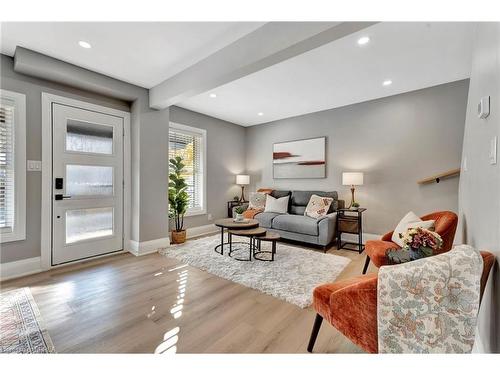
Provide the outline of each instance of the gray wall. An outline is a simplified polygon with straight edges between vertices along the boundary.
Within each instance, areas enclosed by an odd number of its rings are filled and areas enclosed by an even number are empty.
[[[247,170],[251,175],[256,188],[265,187],[296,189],[337,190],[341,198],[350,201],[350,188],[341,184],[342,171],[363,171],[365,175],[364,185],[356,188],[356,199],[362,206],[367,208],[364,225],[364,232],[379,234],[392,230],[403,215],[412,210],[419,215],[438,210],[458,211],[458,178],[443,180],[440,184],[418,185],[416,180],[458,167],[460,163],[467,98],[468,79],[443,85],[362,103],[291,118],[247,128]],[[311,180],[272,179],[272,146],[274,142],[308,138],[327,135],[327,178]]]
[[[240,196],[241,189],[235,185],[235,175],[245,172],[245,128],[231,123],[178,107],[174,106],[170,108],[170,121],[207,130],[207,214],[193,216],[185,218],[185,224],[187,228],[205,225],[212,223],[214,219],[226,217],[227,213],[226,207],[227,201],[232,199],[236,195]],[[212,214],[212,221],[207,219],[208,214]]]
[[[14,71],[13,59],[1,54],[1,87],[6,89],[23,93],[27,95],[27,159],[41,160],[41,92],[47,92],[69,97],[131,112],[132,174],[132,201],[130,202],[132,214],[131,239],[138,242],[143,242],[168,237],[168,201],[167,197],[168,179],[168,136],[169,110],[158,111],[150,109],[147,90],[34,52],[27,53],[24,49],[16,58],[16,64],[28,74],[20,74]],[[41,174],[36,172],[27,172],[27,239],[23,241],[2,244],[0,254],[0,262],[4,263],[37,256],[40,254]],[[78,87],[111,94],[119,93],[121,97],[135,98],[132,104],[76,88]],[[59,82],[50,82],[39,78],[47,76]]]
[[[467,160],[467,170],[462,172],[459,197],[460,213],[464,242],[469,244],[481,250],[488,250],[494,253],[498,259],[500,254],[500,161],[495,165],[489,164],[489,148],[491,137],[500,136],[500,23],[479,23],[476,30],[472,68],[471,74],[463,148],[463,158]],[[500,352],[500,278],[497,264],[487,286],[481,307],[479,319],[479,338],[476,342],[478,351],[489,352]],[[482,120],[477,117],[476,110],[480,98],[487,95],[491,95],[491,115],[486,119]]]
[[[42,139],[41,130],[42,125],[41,106],[41,93],[46,92],[82,100],[122,110],[129,111],[128,103],[93,94],[58,84],[18,74],[13,71],[13,59],[4,55],[0,55],[1,71],[1,88],[21,93],[26,95],[26,154],[27,160],[41,160]],[[40,256],[41,200],[41,172],[27,172],[26,187],[26,240],[1,244],[0,259],[1,263]]]
[[[168,141],[168,109],[160,111],[149,108],[149,92],[145,89],[62,61],[18,46],[15,51],[14,62],[14,71],[23,75],[35,77],[106,96],[132,102],[131,111],[131,144],[132,157],[131,176],[132,180],[131,239],[137,242],[145,242],[150,240],[165,239],[168,233],[168,219],[165,215],[168,209],[167,186],[161,183],[151,183],[151,177],[160,181],[167,181],[168,164],[167,157],[167,151],[164,146]]]

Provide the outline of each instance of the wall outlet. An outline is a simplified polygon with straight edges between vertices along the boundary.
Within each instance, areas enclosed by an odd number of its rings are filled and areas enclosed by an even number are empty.
[[[27,171],[41,171],[42,169],[42,162],[37,160],[27,160]]]
[[[490,143],[490,147],[489,160],[491,165],[495,165],[497,162],[497,136],[495,136],[491,139]]]
[[[210,220],[212,220],[212,214],[208,213],[207,215],[207,219]]]

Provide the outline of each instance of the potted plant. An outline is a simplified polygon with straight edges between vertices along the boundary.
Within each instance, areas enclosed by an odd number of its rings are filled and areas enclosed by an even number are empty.
[[[244,219],[243,213],[245,212],[245,208],[243,206],[239,206],[235,208],[236,218],[235,216],[235,221],[243,221]]]
[[[184,216],[188,207],[189,197],[188,193],[186,192],[187,186],[185,178],[181,176],[185,165],[183,163],[181,157],[178,156],[169,160],[169,187],[168,191],[169,205],[169,218],[172,219],[176,227],[171,231],[172,243],[179,244],[186,242],[186,232],[184,228]]]
[[[351,208],[355,210],[359,209],[360,205],[359,203],[355,202],[354,201],[351,205]]]

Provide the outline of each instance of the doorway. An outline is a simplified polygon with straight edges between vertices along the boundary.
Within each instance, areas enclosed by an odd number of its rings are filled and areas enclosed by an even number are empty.
[[[50,252],[48,268],[66,263],[114,253],[124,250],[124,142],[125,126],[129,118],[118,111],[71,100],[71,104],[54,101],[50,102],[50,157],[52,163],[48,166],[50,170],[50,229],[45,225],[50,234]],[[47,163],[45,159],[43,169],[47,180]]]

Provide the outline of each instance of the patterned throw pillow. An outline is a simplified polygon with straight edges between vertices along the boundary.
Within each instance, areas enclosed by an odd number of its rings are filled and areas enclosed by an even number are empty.
[[[395,243],[402,248],[403,242],[399,234],[404,234],[408,229],[413,228],[420,227],[425,229],[434,230],[435,221],[433,220],[422,221],[421,218],[411,211],[405,215],[398,224],[392,235],[391,241]]]
[[[266,201],[266,193],[258,192],[252,192],[254,193],[250,193],[249,204],[248,209],[253,209],[264,210]]]
[[[326,197],[322,197],[313,194],[310,199],[303,215],[315,218],[319,218],[327,215],[329,208],[333,201],[333,198]]]

